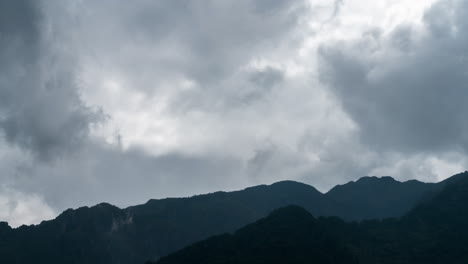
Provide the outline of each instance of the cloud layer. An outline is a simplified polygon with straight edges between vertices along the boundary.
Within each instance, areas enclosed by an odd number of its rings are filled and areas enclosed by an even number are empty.
[[[0,208],[6,208],[0,218],[14,223],[36,223],[67,208],[107,201],[122,206],[143,202],[150,198],[190,195],[219,190],[228,190],[285,179],[305,181],[324,191],[334,185],[366,175],[391,175],[401,179],[439,180],[466,168],[467,128],[463,118],[468,110],[464,103],[466,71],[466,3],[454,0],[424,1],[409,0],[366,2],[356,0],[284,1],[274,0],[208,1],[90,1],[33,1],[21,0],[0,2]]]
[[[76,78],[75,63],[63,46],[59,42],[61,33],[54,31],[54,21],[50,20],[44,16],[37,1],[19,0],[21,1],[5,1],[0,4],[0,31],[2,40],[0,44],[0,66],[2,70],[0,74],[0,127],[7,142],[20,146],[38,157],[42,159],[48,159],[65,151],[70,151],[78,148],[88,133],[90,123],[95,122],[99,119],[99,113],[87,106],[80,98]],[[51,29],[47,30],[48,25]]]
[[[362,38],[350,42],[323,46],[320,53],[325,64],[322,70],[322,77],[334,91],[345,109],[358,124],[361,132],[361,138],[364,142],[382,150],[391,150],[417,153],[422,152],[436,153],[453,150],[466,151],[468,142],[468,127],[464,120],[468,113],[468,108],[465,102],[468,92],[466,85],[468,80],[467,39],[465,33],[468,28],[465,19],[468,5],[461,1],[440,1],[427,11],[422,20],[422,26],[404,24],[386,32],[378,28],[364,34]]]

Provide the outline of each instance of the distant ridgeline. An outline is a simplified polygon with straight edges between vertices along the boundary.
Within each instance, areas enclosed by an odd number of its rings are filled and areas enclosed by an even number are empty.
[[[416,207],[399,219],[395,218],[380,220],[367,220],[360,222],[346,222],[336,217],[323,217],[315,218],[302,207],[292,206],[278,209],[265,218],[238,230],[234,233],[215,236],[187,247],[153,263],[162,264],[202,263],[207,264],[281,263],[296,264],[310,263],[321,264],[377,264],[449,264],[468,263],[468,173],[463,173],[449,180],[443,189],[420,203]]]
[[[337,263],[413,263],[408,256],[415,254],[435,253],[450,249],[465,250],[466,241],[455,248],[437,244],[453,238],[465,241],[454,234],[438,234],[434,226],[446,224],[442,214],[443,202],[453,202],[450,197],[442,200],[441,196],[453,189],[453,184],[466,179],[467,173],[462,173],[439,183],[424,183],[417,181],[398,182],[390,177],[364,177],[357,181],[337,186],[324,195],[311,186],[293,181],[287,181],[253,187],[233,192],[219,192],[187,198],[172,198],[149,201],[145,204],[121,209],[109,204],[104,204],[65,211],[55,219],[33,226],[23,226],[12,230],[6,223],[0,222],[0,263],[62,263],[75,263],[98,264],[117,263],[141,264],[148,260],[156,260],[191,244],[214,235],[232,232],[267,215],[278,208],[294,205],[274,212],[268,217],[239,230],[233,235],[221,235],[193,245],[166,258],[161,259],[161,263],[272,263],[272,259],[278,260],[283,259],[285,263]],[[355,222],[348,224],[339,219],[349,221],[371,219],[380,219],[402,216],[402,220],[367,221],[359,224]],[[459,224],[464,218],[453,218],[454,224]],[[312,216],[335,216],[339,218],[316,218]],[[412,242],[421,244],[419,248],[410,247]],[[458,211],[467,212],[460,203]],[[432,207],[437,207],[439,211],[429,212]],[[377,258],[390,261],[374,262]],[[427,259],[438,260],[429,254]],[[206,259],[209,255],[219,257]],[[463,205],[468,205],[467,198]],[[433,249],[437,245],[439,251]]]

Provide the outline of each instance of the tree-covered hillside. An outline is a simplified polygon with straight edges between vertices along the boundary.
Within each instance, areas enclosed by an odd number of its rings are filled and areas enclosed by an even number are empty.
[[[245,263],[349,263],[372,264],[449,264],[468,263],[468,173],[464,172],[445,182],[445,187],[439,192],[428,197],[400,219],[392,218],[381,220],[368,220],[360,222],[346,222],[334,217],[324,217],[314,218],[302,209],[295,207],[289,207],[277,210],[265,218],[243,228],[231,235],[227,234],[199,242],[159,260],[157,264],[207,263],[212,264]]]
[[[366,178],[338,187],[326,194],[321,193],[311,186],[293,181],[284,181],[269,185],[261,185],[234,192],[219,192],[187,198],[172,198],[157,200],[151,200],[144,204],[123,209],[105,203],[94,206],[67,210],[53,220],[44,222],[36,226],[24,226],[13,229],[4,223],[0,225],[0,263],[84,263],[88,264],[141,263],[149,259],[154,260],[180,249],[195,242],[211,236],[234,231],[265,216],[275,209],[290,205],[299,205],[315,216],[338,216],[348,220],[359,220],[371,218],[398,217],[402,215],[416,204],[441,188],[446,183],[428,184],[415,181],[407,182],[397,182],[391,178]]]

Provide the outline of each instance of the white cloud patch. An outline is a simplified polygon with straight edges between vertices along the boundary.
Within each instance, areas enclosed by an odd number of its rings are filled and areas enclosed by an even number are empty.
[[[0,220],[8,222],[10,226],[17,227],[24,224],[26,225],[39,224],[41,221],[51,219],[56,216],[56,212],[49,206],[45,202],[41,196],[32,194],[27,194],[16,191],[9,188],[0,186]]]

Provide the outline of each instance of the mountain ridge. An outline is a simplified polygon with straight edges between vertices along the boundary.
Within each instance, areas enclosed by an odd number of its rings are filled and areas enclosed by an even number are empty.
[[[16,227],[11,227],[12,229],[16,229],[23,226],[35,226],[39,225],[43,222],[54,220],[62,214],[68,211],[73,210],[79,210],[85,208],[89,209],[98,206],[104,205],[108,205],[119,209],[124,210],[157,202],[178,199],[189,199],[196,198],[202,196],[207,196],[219,194],[225,194],[241,192],[259,188],[272,187],[282,185],[288,185],[295,184],[310,188],[321,194],[325,195],[331,192],[332,190],[367,179],[371,178],[372,179],[380,180],[389,178],[394,181],[400,183],[408,183],[415,182],[423,184],[437,184],[446,182],[455,176],[453,176],[441,181],[437,182],[425,182],[414,179],[410,180],[402,181],[397,180],[390,176],[364,176],[354,181],[350,181],[346,183],[336,185],[326,192],[322,192],[318,190],[313,186],[302,182],[291,180],[283,180],[269,184],[263,184],[252,186],[247,187],[242,189],[230,191],[218,191],[200,194],[196,194],[191,196],[173,197],[160,198],[156,199],[151,198],[146,202],[141,204],[126,206],[128,207],[120,207],[107,202],[101,202],[97,204],[88,206],[86,205],[74,208],[70,208],[66,209],[59,214],[56,218],[48,220],[42,220],[40,224],[23,225]],[[0,221],[0,223],[5,223],[9,226],[8,221]]]
[[[50,264],[71,262],[76,263],[142,263],[149,259],[156,259],[182,248],[187,245],[214,235],[234,231],[263,217],[275,209],[290,205],[299,205],[315,216],[338,216],[348,220],[361,220],[375,218],[398,217],[418,203],[423,193],[437,192],[437,185],[414,182],[409,185],[413,187],[395,189],[395,193],[391,191],[385,192],[365,192],[366,195],[383,195],[410,197],[403,203],[399,203],[392,199],[362,199],[362,204],[353,204],[350,194],[360,193],[359,184],[350,183],[334,194],[320,192],[312,186],[294,181],[282,181],[273,184],[255,186],[232,192],[218,192],[181,198],[150,199],[144,204],[132,206],[122,209],[107,203],[65,210],[56,219],[45,221],[38,225],[24,226],[12,229],[8,225],[0,224],[0,233],[6,233],[0,240],[0,262],[7,263],[46,263]],[[384,214],[368,201],[381,200],[384,205],[393,209]],[[370,180],[386,187],[386,181],[396,186],[405,186],[409,184],[396,181],[374,179]],[[419,196],[409,195],[417,185]],[[16,252],[27,252],[17,257]],[[63,248],[59,253],[55,248]],[[380,188],[369,188],[376,191]],[[79,241],[80,247],[75,246]]]
[[[315,218],[304,209],[295,207],[279,208],[264,218],[246,226],[231,234],[222,235],[202,240],[162,258],[156,262],[146,263],[168,264],[203,263],[207,264],[280,263],[291,263],[300,264],[304,263],[331,264],[335,263],[388,264],[449,264],[468,263],[468,206],[468,172],[464,172],[447,181],[439,192],[416,206],[399,219],[393,218],[381,220],[368,220],[360,222],[345,222],[335,217],[323,217]],[[315,235],[309,230],[319,230],[320,237]],[[319,252],[315,248],[325,245]]]

